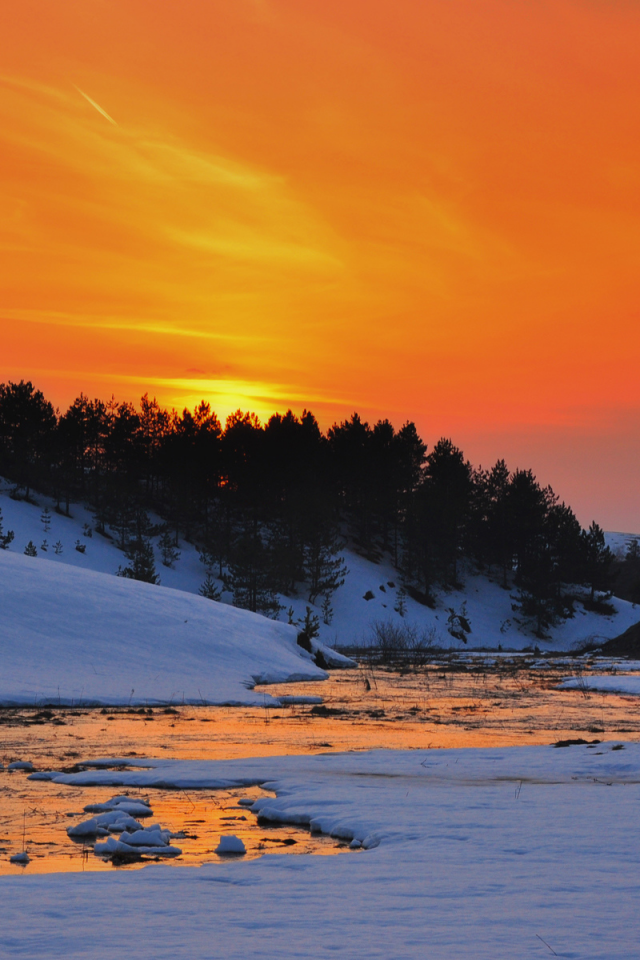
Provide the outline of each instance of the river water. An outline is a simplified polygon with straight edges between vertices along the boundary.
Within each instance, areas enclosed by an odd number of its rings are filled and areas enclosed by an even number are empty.
[[[91,816],[82,812],[85,804],[107,801],[116,791],[112,788],[77,788],[30,780],[23,771],[7,772],[8,762],[27,759],[39,770],[68,769],[96,757],[163,757],[213,759],[385,748],[416,749],[544,744],[572,738],[640,740],[640,698],[554,688],[562,676],[597,667],[597,661],[550,659],[540,665],[533,656],[450,656],[414,669],[393,669],[377,664],[334,673],[323,683],[270,686],[263,692],[276,696],[321,696],[324,703],[244,708],[180,707],[144,709],[6,709],[0,711],[0,756],[6,769],[0,773],[0,873],[114,869],[112,863],[94,855],[91,844],[73,843],[67,836],[65,828]],[[254,815],[238,806],[238,798],[265,793],[258,788],[229,791],[155,791],[146,795],[153,807],[153,820],[187,835],[176,843],[184,852],[172,863],[197,864],[220,859],[214,852],[220,836],[231,833],[244,839],[248,858],[271,852],[332,854],[345,852],[346,846],[293,827],[259,827]],[[9,857],[26,848],[31,861],[25,868],[9,863]],[[118,867],[136,869],[144,860]]]

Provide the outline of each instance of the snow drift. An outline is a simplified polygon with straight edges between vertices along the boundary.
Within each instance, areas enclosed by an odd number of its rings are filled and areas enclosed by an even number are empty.
[[[327,675],[314,664],[309,654],[297,645],[295,628],[239,609],[184,592],[0,551],[0,705],[16,705],[53,703],[66,705],[191,703],[206,704],[263,704],[271,699],[252,691],[254,684],[326,679]]]

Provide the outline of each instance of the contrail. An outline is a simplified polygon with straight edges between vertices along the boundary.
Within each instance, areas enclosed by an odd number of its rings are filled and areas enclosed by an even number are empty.
[[[74,84],[75,89],[105,118],[114,125],[117,125],[116,121],[98,104],[82,90]]]

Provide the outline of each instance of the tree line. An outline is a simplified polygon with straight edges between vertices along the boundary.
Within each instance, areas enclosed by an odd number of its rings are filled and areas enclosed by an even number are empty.
[[[312,412],[275,414],[263,425],[254,413],[235,411],[223,425],[205,400],[192,410],[166,410],[146,393],[138,404],[79,397],[61,414],[31,382],[0,384],[0,472],[14,484],[14,496],[29,499],[34,488],[52,496],[60,513],[69,514],[74,501],[90,504],[97,532],[114,538],[130,562],[120,573],[157,582],[150,538],[157,534],[164,564],[178,563],[181,537],[197,544],[204,566],[203,594],[217,599],[219,579],[232,594],[236,605],[278,616],[278,595],[306,594],[311,603],[322,603],[327,623],[331,616],[331,597],[347,573],[342,554],[346,545],[374,562],[387,554],[399,571],[404,591],[422,603],[433,606],[435,589],[458,586],[465,570],[475,568],[497,577],[507,589],[517,589],[517,606],[540,634],[558,619],[572,615],[576,584],[587,588],[586,604],[605,611],[613,559],[596,522],[584,531],[571,509],[527,469],[510,470],[502,459],[489,469],[474,468],[450,439],[442,438],[429,450],[411,421],[396,430],[387,418],[369,426],[357,413],[323,432]],[[150,523],[149,512],[162,518],[161,528]]]

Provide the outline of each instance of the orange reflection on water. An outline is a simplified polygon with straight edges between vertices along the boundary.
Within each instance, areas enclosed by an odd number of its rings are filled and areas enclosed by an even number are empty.
[[[323,704],[236,708],[186,707],[147,710],[52,710],[47,717],[32,710],[0,710],[0,748],[5,765],[13,759],[30,759],[38,769],[63,769],[96,757],[162,757],[216,759],[385,748],[414,749],[542,744],[570,738],[640,740],[640,700],[634,697],[554,689],[561,676],[576,669],[562,665],[543,670],[531,668],[531,659],[517,658],[454,660],[401,673],[380,667],[335,672],[327,682],[266,687],[269,696],[322,695]],[[23,869],[9,864],[9,857],[22,849],[23,828],[31,861],[26,871],[41,872],[112,868],[66,837],[66,827],[90,816],[82,813],[83,805],[105,800],[118,791],[113,788],[71,788],[40,781],[28,781],[24,773],[0,773],[0,874]],[[189,835],[174,842],[184,851],[177,864],[199,864],[220,859],[213,852],[222,833],[233,833],[244,840],[249,858],[271,851],[333,853],[344,846],[291,827],[258,827],[254,815],[236,807],[239,796],[263,793],[256,788],[230,791],[152,791],[149,795],[154,813],[153,821]],[[285,847],[282,841],[295,839],[296,843]]]

